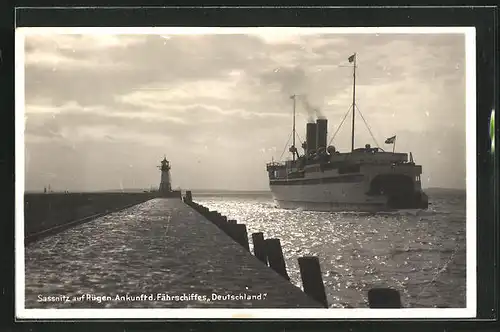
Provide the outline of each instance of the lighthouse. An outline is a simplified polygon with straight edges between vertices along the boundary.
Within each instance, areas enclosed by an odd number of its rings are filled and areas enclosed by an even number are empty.
[[[170,170],[171,170],[170,162],[166,159],[166,155],[161,162],[161,166],[157,166],[161,171],[161,179],[158,192],[160,197],[167,198],[181,198],[181,190],[172,190]]]
[[[161,166],[159,166],[159,167],[161,171],[161,180],[159,188],[160,193],[163,194],[169,193],[172,191],[171,188],[171,182],[170,169],[171,169],[169,161],[168,161],[165,156],[164,158],[161,162]]]

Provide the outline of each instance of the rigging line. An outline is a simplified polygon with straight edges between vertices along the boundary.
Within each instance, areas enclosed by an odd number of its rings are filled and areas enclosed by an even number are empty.
[[[297,132],[296,134],[299,140],[299,142],[301,145],[303,141],[302,140],[299,134]]]
[[[332,142],[342,126],[350,112],[352,108],[352,105],[351,105],[345,114],[343,120],[342,120],[334,134],[330,140],[328,145],[331,145]]]
[[[285,145],[285,147],[279,159],[280,160],[281,160],[283,156],[290,141],[292,134],[294,133],[292,132],[289,137]]]
[[[368,130],[372,138],[377,146],[378,148],[379,146],[379,145],[372,132],[370,127],[362,114],[362,113],[357,106],[356,104],[356,108],[358,111]]]

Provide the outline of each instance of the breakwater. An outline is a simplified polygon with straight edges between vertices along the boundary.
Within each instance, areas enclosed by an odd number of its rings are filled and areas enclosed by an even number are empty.
[[[92,220],[100,216],[141,203],[156,197],[156,193],[50,193],[46,194],[40,193],[28,193],[24,195],[24,215],[25,241],[29,243],[48,235],[54,234],[76,224]]]
[[[286,280],[290,282],[280,240],[275,238],[265,239],[262,232],[252,233],[252,239],[254,255],[261,263],[270,268]],[[187,191],[183,201],[213,223],[237,243],[241,245],[246,251],[250,251],[249,240],[245,224],[238,224],[236,220],[231,220],[221,214],[193,201],[192,195],[192,191]],[[328,308],[329,306],[325,291],[319,259],[315,256],[298,257],[298,263],[304,292],[322,306]],[[368,304],[370,308],[403,308],[401,296],[398,290],[390,288],[378,287],[367,290]]]
[[[108,214],[93,221],[76,226],[36,242],[26,248],[25,271],[25,303],[27,308],[299,308],[321,308],[322,305],[267,267],[203,216],[177,198],[156,198],[120,211]],[[54,296],[61,301],[51,301]]]

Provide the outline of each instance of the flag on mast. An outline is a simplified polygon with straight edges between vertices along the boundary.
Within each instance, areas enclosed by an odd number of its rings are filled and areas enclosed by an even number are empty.
[[[390,137],[385,140],[385,144],[394,144],[394,143],[396,139],[396,135],[391,137]]]
[[[355,59],[356,54],[351,55],[348,59],[349,63],[352,63]]]

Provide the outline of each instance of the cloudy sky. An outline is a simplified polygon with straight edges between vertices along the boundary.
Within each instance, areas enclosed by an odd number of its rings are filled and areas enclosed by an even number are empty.
[[[388,136],[397,135],[396,151],[413,153],[416,162],[423,165],[423,186],[429,187],[465,188],[465,38],[463,34],[343,34],[334,33],[304,34],[297,29],[276,30],[265,29],[252,33],[179,35],[166,33],[144,35],[31,33],[25,37],[25,100],[26,190],[41,190],[49,183],[54,190],[93,190],[157,186],[160,178],[157,166],[164,155],[172,162],[173,187],[208,189],[268,190],[265,163],[281,155],[291,131],[291,94],[302,94],[329,119],[329,138],[334,133],[350,105],[352,96],[352,72],[347,59],[354,52],[358,53],[357,104],[381,148],[392,149],[383,142]],[[331,144],[341,150],[350,150],[350,126],[348,119]],[[356,139],[357,147],[368,143],[376,145],[359,115]],[[308,111],[298,102],[298,134],[303,140]]]

